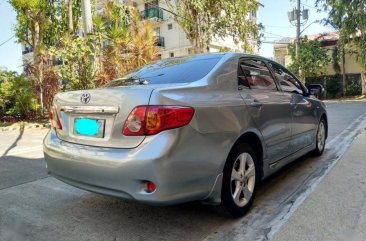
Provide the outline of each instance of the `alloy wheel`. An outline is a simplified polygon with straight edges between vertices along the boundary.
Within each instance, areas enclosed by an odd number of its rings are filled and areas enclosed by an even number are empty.
[[[322,151],[324,147],[325,143],[325,126],[323,121],[322,120],[319,124],[317,135],[317,146],[318,150]]]
[[[236,159],[233,166],[231,176],[231,191],[232,197],[234,201],[237,206],[242,207],[246,205],[252,197],[255,185],[255,179],[256,177],[255,172],[256,172],[253,158],[249,153],[245,152],[239,155]]]

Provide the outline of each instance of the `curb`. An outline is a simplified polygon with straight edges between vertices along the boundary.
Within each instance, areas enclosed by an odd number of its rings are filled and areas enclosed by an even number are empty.
[[[33,129],[42,128],[42,129],[46,128],[50,128],[52,126],[49,124],[32,124],[28,125],[24,125],[23,129]],[[0,128],[1,133],[2,132],[9,131],[14,131],[19,130],[21,129],[21,125],[16,125],[18,126],[8,127],[4,127]]]
[[[325,103],[333,103],[348,102],[366,102],[366,99],[345,99],[343,100],[321,100]]]

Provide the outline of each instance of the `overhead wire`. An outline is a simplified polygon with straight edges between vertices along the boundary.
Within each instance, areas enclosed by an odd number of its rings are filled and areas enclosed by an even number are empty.
[[[0,42],[0,47],[8,42],[16,36],[14,35],[12,36],[8,39],[1,43]]]
[[[294,28],[291,26],[285,26],[271,25],[264,25],[264,27],[273,28]]]

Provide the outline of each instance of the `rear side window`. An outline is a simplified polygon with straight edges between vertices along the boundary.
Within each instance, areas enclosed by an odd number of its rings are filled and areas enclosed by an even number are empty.
[[[288,92],[299,94],[303,94],[303,91],[301,85],[298,80],[294,78],[292,74],[287,70],[279,65],[274,63],[270,63],[271,67],[272,68],[279,83],[283,91]]]
[[[240,61],[239,66],[239,70],[238,79],[239,85],[248,87],[252,89],[273,90],[277,90],[277,87],[275,81],[272,76],[269,70],[264,62],[260,60],[245,59]]]
[[[196,81],[201,79],[207,75],[215,66],[219,62],[223,55],[224,54],[216,54],[214,55],[209,55],[191,56],[181,57],[166,59],[160,61],[154,64],[146,66],[139,70],[114,81],[110,82],[107,87],[121,86],[125,85],[138,84],[158,84],[181,83],[188,83]]]

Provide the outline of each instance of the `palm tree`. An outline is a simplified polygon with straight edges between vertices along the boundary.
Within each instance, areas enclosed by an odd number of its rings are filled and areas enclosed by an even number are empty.
[[[104,84],[115,78],[123,75],[132,70],[152,62],[157,55],[156,36],[155,37],[152,23],[141,18],[138,11],[134,8],[125,5],[116,0],[112,0],[107,2],[104,7],[104,11],[99,17],[95,18],[94,23],[96,35],[100,37],[101,42],[106,41],[108,43],[105,47],[101,47],[101,55],[99,61],[99,70],[97,76],[98,84]],[[102,41],[101,38],[106,38]]]

